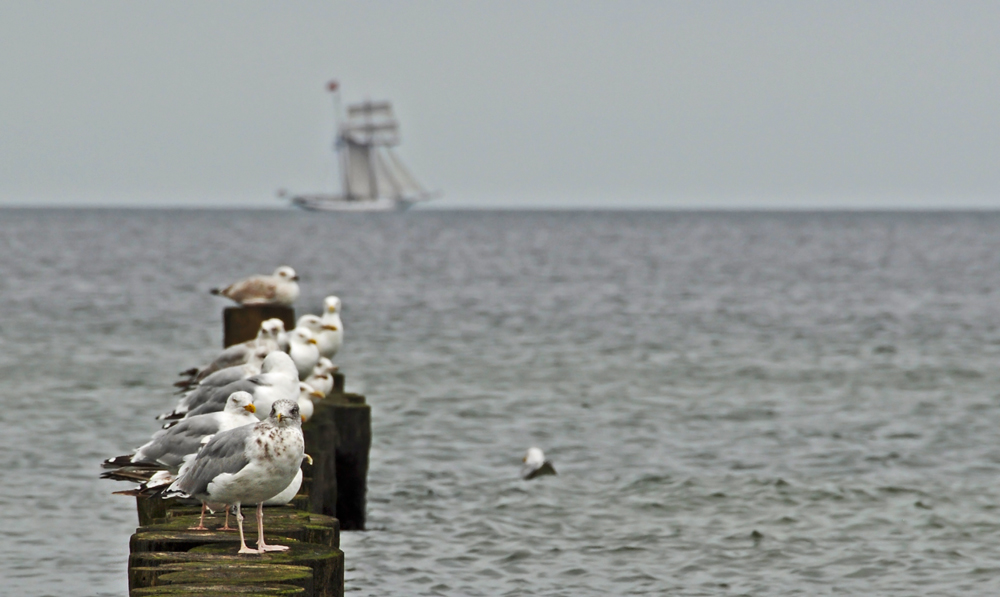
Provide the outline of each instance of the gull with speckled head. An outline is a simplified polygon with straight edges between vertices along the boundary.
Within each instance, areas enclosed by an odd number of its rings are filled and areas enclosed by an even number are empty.
[[[182,469],[178,478],[162,495],[166,498],[173,497],[196,498],[211,506],[235,506],[241,542],[240,554],[258,554],[266,552],[288,550],[286,546],[265,544],[263,524],[263,503],[287,489],[296,475],[305,456],[299,408],[294,401],[280,400],[274,403],[267,419],[254,425],[248,425],[216,434]],[[241,509],[243,503],[257,505],[258,541],[256,550],[246,547]]]
[[[272,275],[261,275],[249,277],[234,283],[224,288],[215,288],[211,290],[211,294],[224,296],[242,305],[281,305],[290,306],[298,299],[300,292],[297,282],[298,277],[294,269],[288,266],[282,266],[277,268]]]

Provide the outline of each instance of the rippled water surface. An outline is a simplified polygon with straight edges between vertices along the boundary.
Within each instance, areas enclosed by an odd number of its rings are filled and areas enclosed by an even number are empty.
[[[337,363],[373,406],[374,434],[369,490],[369,531],[344,534],[348,590],[353,595],[992,595],[1000,586],[1000,214],[414,213],[376,217],[274,212],[62,211],[5,210],[0,215],[0,591],[12,595],[125,595],[128,539],[136,523],[133,503],[98,478],[100,460],[143,443],[156,428],[152,416],[174,404],[169,386],[178,371],[206,360],[221,346],[221,300],[206,293],[211,286],[288,262],[302,274],[299,313],[318,311],[323,295],[342,296],[347,340]],[[530,482],[518,480],[519,459],[531,444],[543,447],[560,474]]]

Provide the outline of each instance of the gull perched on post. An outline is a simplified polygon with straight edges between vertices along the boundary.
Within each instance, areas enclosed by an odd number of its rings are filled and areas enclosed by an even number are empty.
[[[297,282],[298,277],[294,269],[288,266],[281,266],[271,275],[261,275],[249,277],[234,283],[224,288],[212,288],[211,293],[229,298],[242,305],[292,305],[299,296],[300,292]]]
[[[298,404],[289,400],[279,400],[273,404],[269,417],[255,425],[247,425],[216,434],[180,472],[178,479],[163,493],[163,497],[195,498],[211,506],[235,506],[241,542],[240,554],[259,554],[268,551],[284,551],[289,547],[265,544],[263,528],[263,503],[285,490],[293,480],[306,457]],[[257,504],[258,541],[256,550],[246,547],[241,509],[243,503]]]
[[[340,317],[341,301],[336,295],[329,295],[324,300],[324,312],[321,318],[322,325],[331,327],[328,334],[321,338],[319,347],[321,355],[331,360],[340,349],[343,342],[343,324]]]

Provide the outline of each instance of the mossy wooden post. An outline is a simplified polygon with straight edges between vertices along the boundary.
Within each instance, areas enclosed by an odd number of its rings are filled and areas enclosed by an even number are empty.
[[[336,455],[336,485],[337,491],[335,516],[340,520],[341,528],[345,530],[364,530],[366,515],[366,497],[368,465],[371,442],[371,408],[365,402],[364,395],[346,394],[332,395],[326,400],[332,403],[337,436]]]
[[[308,495],[309,511],[334,517],[337,512],[337,502],[338,496],[336,450],[339,440],[333,404],[327,400],[316,401],[313,416],[302,426],[306,452],[313,458],[313,463],[303,462],[303,484],[300,492]]]
[[[228,307],[224,309],[223,317],[224,321],[224,347],[250,340],[256,337],[260,328],[260,324],[267,319],[276,318],[281,319],[284,323],[286,330],[292,330],[295,326],[295,314],[293,308],[279,305],[252,305],[239,307]]]

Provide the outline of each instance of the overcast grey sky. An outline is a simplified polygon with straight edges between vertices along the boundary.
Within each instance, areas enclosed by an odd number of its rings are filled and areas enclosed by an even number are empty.
[[[1000,2],[833,1],[829,2],[598,2],[582,1],[422,2],[89,1],[0,1],[0,205],[275,206],[275,189],[309,192],[337,190],[331,142],[333,117],[326,81],[338,79],[347,100],[392,99],[402,126],[401,156],[424,185],[444,191],[439,207],[986,207],[1000,209]]]

